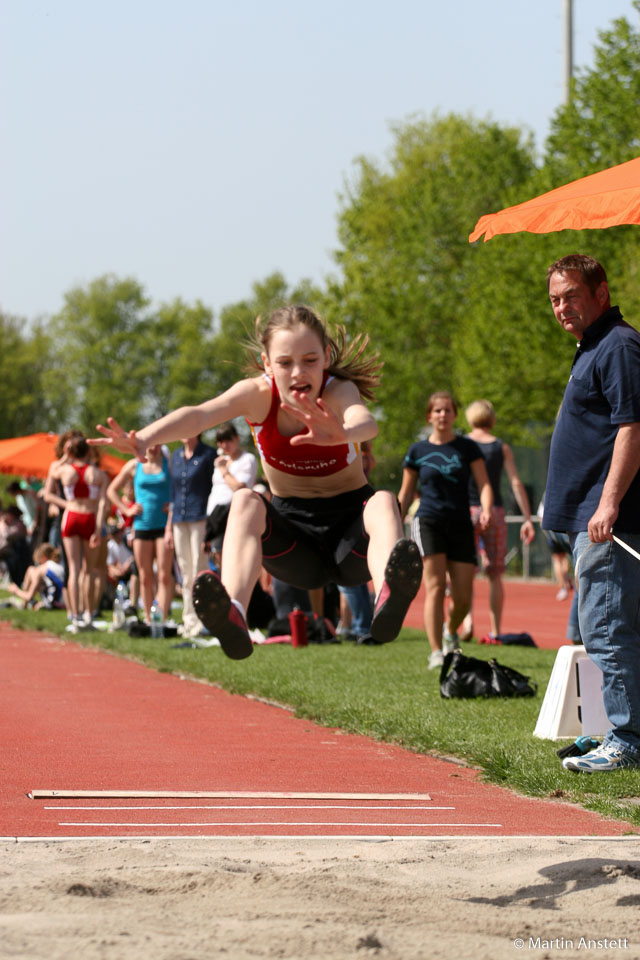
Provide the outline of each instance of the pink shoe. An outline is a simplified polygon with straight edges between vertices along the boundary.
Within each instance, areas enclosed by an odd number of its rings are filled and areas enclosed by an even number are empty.
[[[245,619],[230,599],[218,576],[212,572],[204,571],[195,578],[192,589],[192,595],[194,608],[200,620],[208,632],[219,640],[224,653],[231,659],[240,660],[252,655],[253,646]]]
[[[422,560],[418,547],[412,540],[400,539],[393,548],[386,565],[383,585],[377,598],[370,630],[370,634],[376,643],[384,643],[394,640],[400,631],[409,608],[419,589],[422,576]]]

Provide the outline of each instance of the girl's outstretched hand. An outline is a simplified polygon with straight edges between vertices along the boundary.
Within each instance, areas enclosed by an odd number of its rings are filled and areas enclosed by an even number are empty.
[[[347,442],[344,426],[341,420],[327,404],[319,397],[314,403],[304,396],[300,396],[300,406],[295,407],[283,402],[281,408],[301,422],[306,428],[306,432],[292,436],[290,440],[291,445],[313,444],[329,446]]]
[[[138,438],[136,432],[133,430],[127,432],[120,426],[114,418],[109,417],[107,420],[107,427],[98,424],[96,429],[104,435],[104,437],[98,438],[92,438],[87,441],[90,445],[109,445],[113,446],[118,450],[123,453],[132,455],[142,462],[146,462],[145,452],[146,448]]]

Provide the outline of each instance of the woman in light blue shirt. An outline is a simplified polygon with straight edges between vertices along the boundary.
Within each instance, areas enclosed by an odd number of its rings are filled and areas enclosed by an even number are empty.
[[[140,579],[140,593],[144,610],[145,622],[150,623],[151,606],[156,596],[165,621],[168,617],[173,591],[172,565],[173,561],[173,548],[165,540],[165,530],[171,498],[171,481],[169,463],[160,444],[147,448],[145,464],[135,459],[129,460],[107,489],[107,496],[125,516],[134,516],[134,555]],[[128,478],[133,478],[135,502],[127,505],[121,498],[120,493]],[[154,559],[156,563],[157,587],[156,591],[154,572]]]

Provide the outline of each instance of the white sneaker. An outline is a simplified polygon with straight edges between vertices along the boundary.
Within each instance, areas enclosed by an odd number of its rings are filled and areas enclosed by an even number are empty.
[[[566,757],[563,761],[563,767],[567,770],[586,773],[599,772],[606,772],[626,768],[632,768],[640,766],[640,762],[629,756],[611,742],[605,741],[596,748],[582,756],[574,757]]]
[[[430,653],[428,664],[428,669],[433,670],[441,668],[443,664],[444,660],[444,654],[442,650],[435,650]]]
[[[443,639],[443,648],[444,654],[452,653],[456,650],[460,650],[460,642],[457,633],[451,634],[445,624],[443,628],[442,641]]]

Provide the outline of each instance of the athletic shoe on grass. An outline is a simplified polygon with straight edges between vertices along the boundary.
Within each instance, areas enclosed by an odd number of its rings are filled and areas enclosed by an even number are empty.
[[[385,568],[383,585],[377,598],[370,630],[370,634],[376,643],[384,643],[394,640],[399,633],[408,610],[419,589],[422,575],[422,560],[417,546],[413,540],[399,539],[391,551]]]
[[[618,769],[640,767],[640,762],[625,754],[610,741],[605,741],[596,748],[581,756],[568,756],[563,761],[563,767],[568,771],[590,773],[599,771],[608,772]]]
[[[252,654],[253,646],[244,617],[232,602],[218,577],[212,572],[204,571],[195,578],[192,589],[193,604],[198,617],[211,636],[218,638],[223,651],[229,658],[237,660],[246,658]]]

